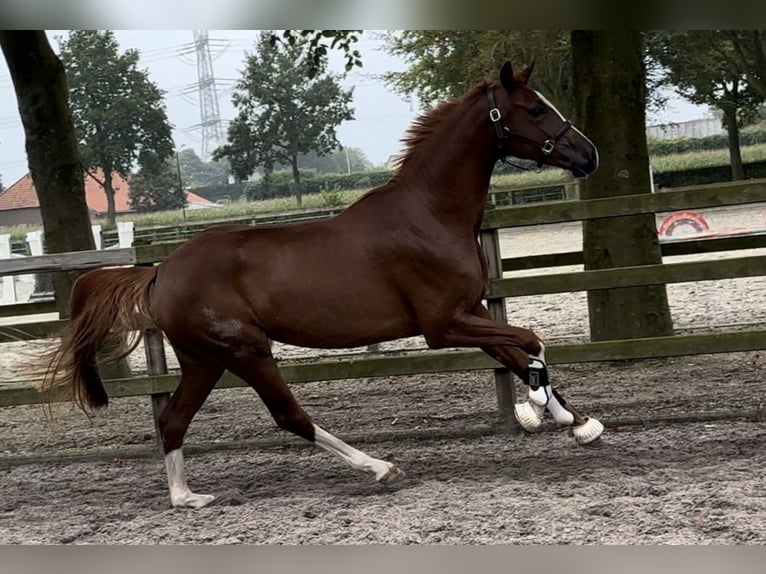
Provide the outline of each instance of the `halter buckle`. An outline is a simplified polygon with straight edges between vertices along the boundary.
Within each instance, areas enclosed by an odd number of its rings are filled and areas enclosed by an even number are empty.
[[[500,121],[501,117],[501,113],[499,109],[495,107],[495,108],[490,109],[489,114],[491,121],[496,123]]]
[[[546,139],[541,146],[541,150],[544,155],[550,155],[553,151],[555,146],[555,142],[551,139]]]

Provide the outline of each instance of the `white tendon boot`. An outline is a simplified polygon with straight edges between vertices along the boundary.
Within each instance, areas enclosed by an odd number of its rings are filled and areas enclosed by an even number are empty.
[[[552,415],[557,425],[562,426],[569,426],[573,424],[574,420],[574,415],[563,406],[554,392],[551,386],[548,384],[534,389],[530,388],[529,397],[530,401],[547,409]]]
[[[544,357],[544,347],[541,342],[541,350],[538,356],[530,356],[528,369],[529,373],[529,400],[515,405],[514,410],[515,418],[523,429],[528,432],[534,432],[538,430],[542,423],[548,400],[547,396],[543,391],[542,396],[540,393],[548,383],[547,372]]]

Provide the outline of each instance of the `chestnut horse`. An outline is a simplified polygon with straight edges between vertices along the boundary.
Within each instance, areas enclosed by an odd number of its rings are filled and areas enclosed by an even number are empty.
[[[471,347],[484,349],[529,385],[529,399],[516,406],[516,417],[526,430],[536,430],[547,410],[559,425],[569,425],[580,444],[596,440],[604,429],[596,419],[583,417],[550,386],[542,342],[532,331],[492,321],[482,301],[487,287],[487,267],[477,239],[493,167],[500,158],[510,155],[565,169],[580,178],[595,171],[598,163],[597,148],[540,94],[527,86],[532,65],[515,75],[509,62],[500,69],[499,84],[484,82],[457,99],[442,104],[415,121],[404,140],[405,151],[390,182],[373,189],[337,216],[317,222],[260,227],[233,224],[207,229],[180,246],[158,266],[93,270],[80,276],[72,290],[70,322],[50,363],[42,389],[70,388],[82,409],[105,407],[108,401],[97,367],[96,353],[114,333],[136,331],[136,316],[160,328],[175,351],[181,368],[180,383],[158,419],[172,505],[199,508],[215,497],[191,492],[185,479],[182,445],[189,424],[226,369],[255,389],[279,426],[334,454],[354,468],[374,474],[375,479],[388,484],[405,475],[392,464],[355,449],[315,424],[294,398],[279,371],[270,347],[270,339],[302,347],[347,348],[422,334],[430,348]]]

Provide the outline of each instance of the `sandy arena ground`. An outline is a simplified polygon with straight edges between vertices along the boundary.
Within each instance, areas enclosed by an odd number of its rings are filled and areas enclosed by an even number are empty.
[[[372,455],[393,461],[409,474],[400,484],[385,487],[297,439],[269,448],[252,442],[283,437],[252,390],[215,391],[193,423],[188,436],[187,472],[192,489],[219,496],[214,504],[200,510],[170,509],[161,457],[143,455],[155,442],[149,398],[114,399],[108,410],[90,420],[67,404],[56,409],[55,424],[49,427],[40,405],[0,409],[0,543],[100,543],[437,544],[762,544],[766,542],[766,437],[762,354],[757,352],[552,367],[552,377],[565,397],[586,413],[610,423],[601,449],[578,448],[567,432],[547,424],[543,432],[530,436],[501,432],[491,372],[456,373],[293,385],[295,394],[317,423]],[[766,323],[766,277],[668,285],[671,309],[678,332]],[[509,319],[514,324],[532,327],[549,342],[587,340],[587,307],[584,293],[519,298],[509,302]],[[579,249],[581,238],[579,223],[517,230],[502,234],[504,256]],[[714,229],[763,228],[763,209],[753,207],[703,211]],[[13,343],[1,346],[2,381],[16,378],[23,359],[42,345]],[[679,423],[643,422],[692,413],[708,413],[705,421]],[[274,351],[282,359],[316,353],[279,345]],[[71,455],[71,460],[18,464],[21,458]],[[383,350],[423,346],[418,338],[384,345]],[[139,351],[132,359],[136,371],[144,365]],[[199,447],[224,442],[216,451]]]

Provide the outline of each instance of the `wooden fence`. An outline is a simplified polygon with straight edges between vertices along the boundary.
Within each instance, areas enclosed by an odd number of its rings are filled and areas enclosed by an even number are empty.
[[[485,214],[480,240],[488,261],[491,279],[487,302],[494,318],[505,321],[505,298],[533,294],[620,288],[630,286],[766,275],[766,256],[754,255],[724,259],[507,278],[502,277],[505,271],[582,263],[582,252],[574,252],[526,257],[500,258],[498,231],[509,228],[580,221],[640,214],[766,202],[766,179],[741,182],[690,187],[655,193],[591,200],[570,200],[551,203],[535,203],[491,210]],[[417,351],[317,360],[310,362],[281,362],[281,369],[287,381],[292,383],[453,371],[495,369],[499,407],[502,413],[511,414],[515,400],[515,386],[507,369],[478,350],[452,350],[448,351]],[[760,350],[766,348],[766,330],[735,331],[665,337],[552,345],[545,351],[550,364],[590,362]],[[58,270],[85,269],[111,265],[147,265],[162,261],[181,242],[169,242],[108,251],[86,252],[0,260],[0,276]],[[178,383],[178,374],[166,372],[159,333],[149,332],[146,346],[148,374],[124,379],[104,381],[110,397],[152,395],[156,408],[160,407]],[[766,247],[766,234],[661,243],[664,256],[759,248]],[[66,323],[62,319],[0,326],[0,343],[56,337]],[[0,384],[0,406],[31,404],[46,400],[28,380]],[[2,310],[0,316],[13,316],[28,312],[40,312],[40,304],[25,304]],[[218,384],[218,389],[244,386],[242,381],[227,372]]]
[[[131,235],[135,244],[145,244],[186,240],[202,230],[217,224],[236,224],[259,225],[302,222],[323,219],[334,215],[346,208],[343,206],[321,208],[313,208],[276,213],[265,213],[233,218],[195,222],[185,222],[181,224],[140,228],[134,227],[132,222],[118,222],[118,229],[102,230],[100,225],[93,225],[98,248],[114,248],[123,243],[121,225],[130,225]],[[531,187],[527,186],[494,188],[488,194],[488,206],[493,207],[514,205],[524,203],[565,199],[573,199],[577,197],[577,182],[565,183]],[[12,238],[10,242],[11,253],[18,255],[34,256],[40,254],[29,246],[29,239]],[[38,242],[40,231],[35,231],[26,235],[38,234]]]

